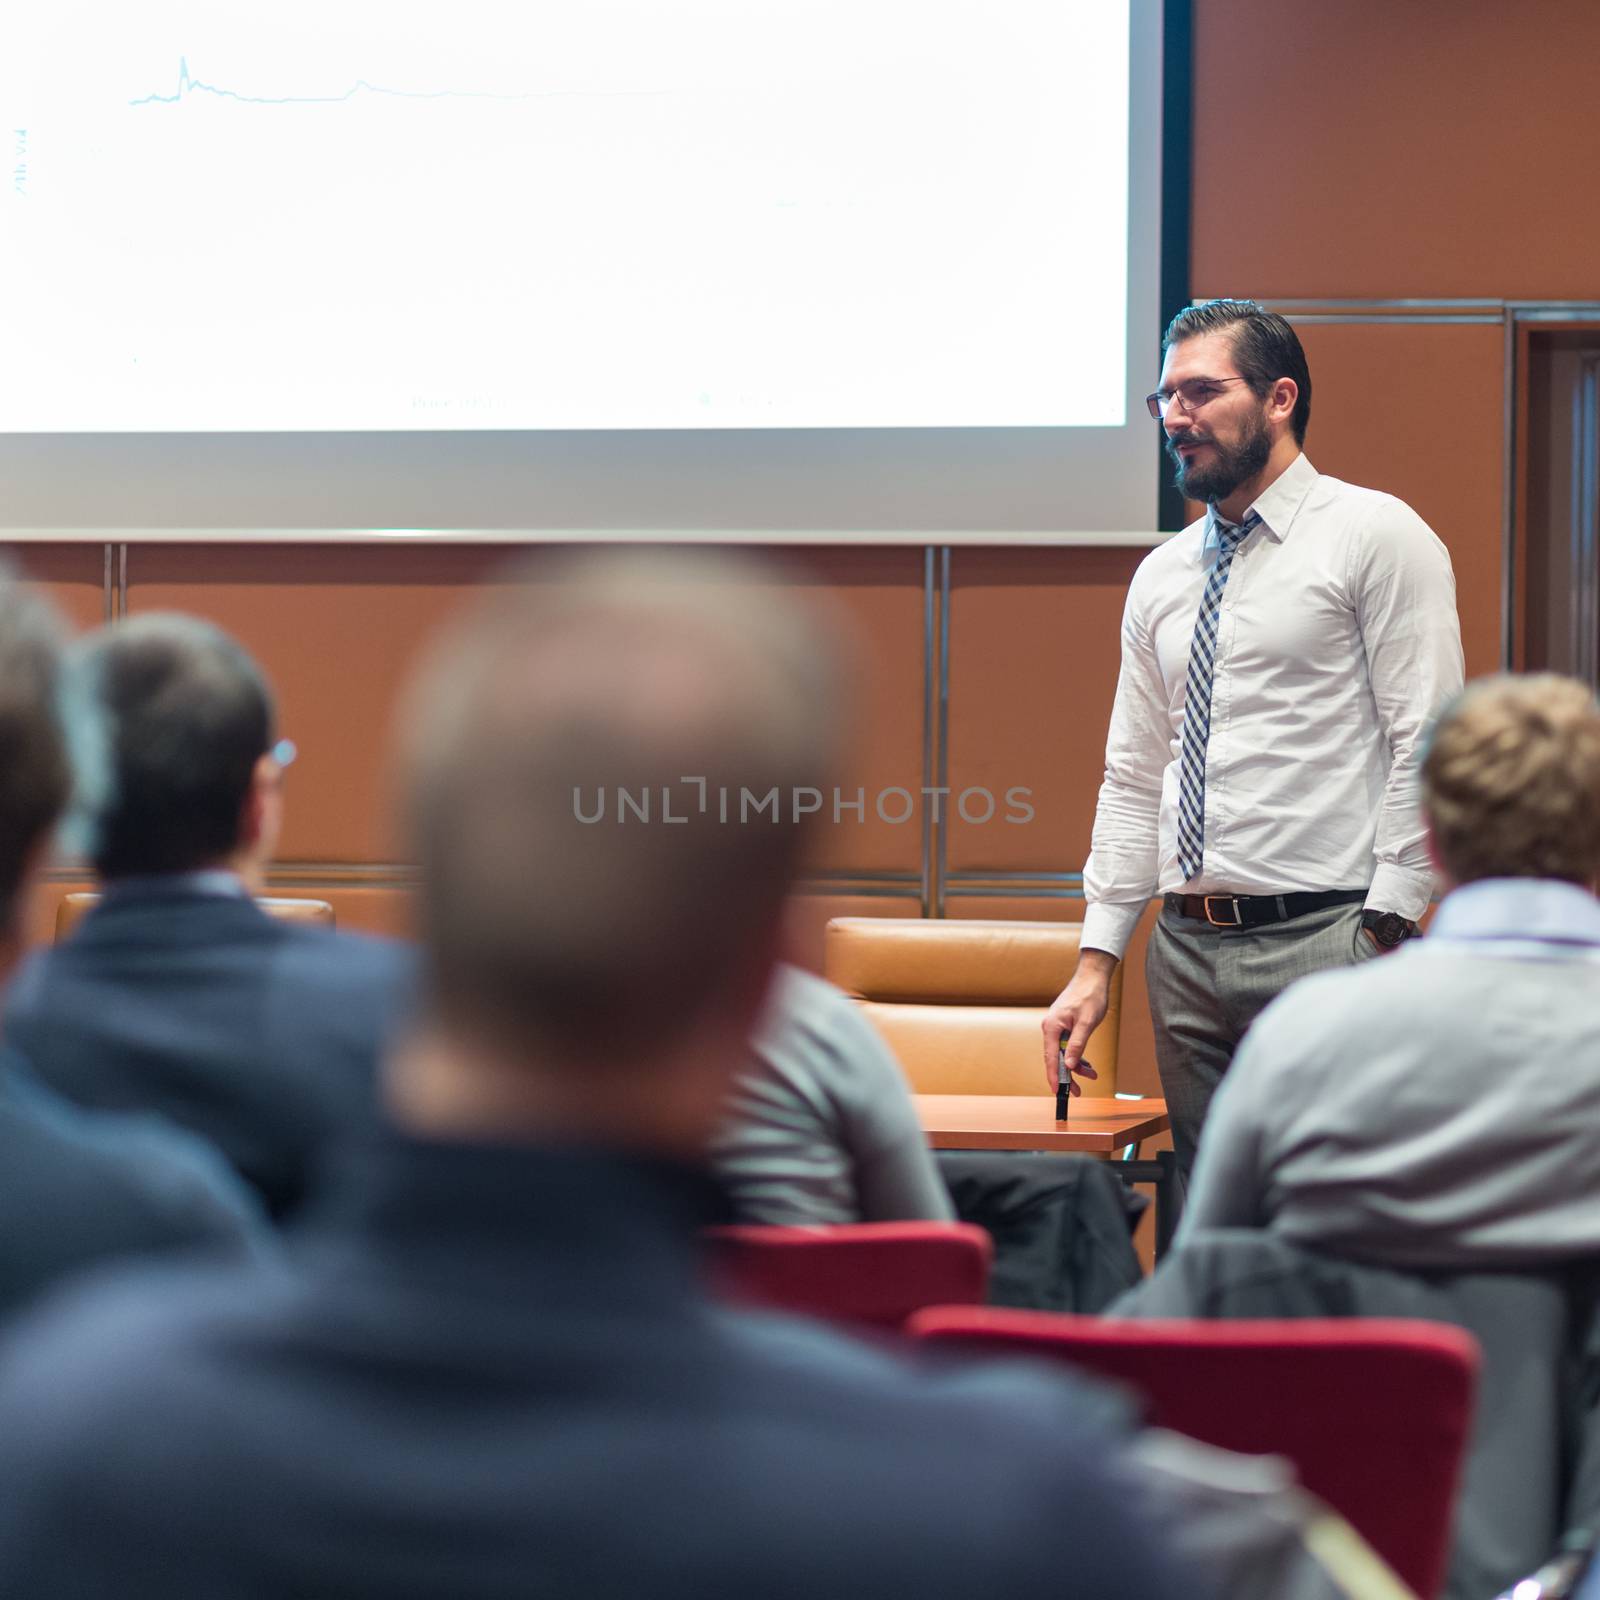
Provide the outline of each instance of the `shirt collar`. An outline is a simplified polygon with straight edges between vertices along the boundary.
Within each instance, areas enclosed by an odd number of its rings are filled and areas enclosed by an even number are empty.
[[[1319,475],[1306,456],[1300,452],[1290,464],[1253,502],[1249,511],[1259,515],[1267,534],[1280,543],[1285,538],[1297,514]],[[1215,511],[1213,507],[1206,517],[1204,547],[1208,551],[1218,548]]]
[[[243,883],[236,873],[225,869],[204,869],[195,871],[168,874],[138,875],[115,879],[104,886],[104,898],[117,899],[133,895],[147,895],[154,891],[165,893],[182,893],[231,898],[250,898]]]
[[[1557,880],[1523,878],[1486,879],[1456,888],[1441,904],[1429,929],[1429,938],[1461,941],[1505,939],[1600,948],[1600,903],[1588,890]]]
[[[679,1294],[695,1280],[701,1229],[733,1220],[726,1196],[707,1171],[687,1165],[606,1149],[427,1139],[385,1126],[370,1129],[341,1145],[300,1231],[308,1243],[339,1253],[355,1245],[394,1254],[413,1272],[500,1276],[549,1297],[577,1282],[591,1300],[610,1282],[620,1296],[637,1297],[653,1284],[656,1294]]]

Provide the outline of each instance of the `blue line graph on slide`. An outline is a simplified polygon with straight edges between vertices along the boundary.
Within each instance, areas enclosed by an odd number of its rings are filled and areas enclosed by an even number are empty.
[[[175,105],[194,95],[204,95],[241,104],[272,106],[329,105],[349,102],[363,95],[422,101],[469,100],[508,102],[544,100],[573,97],[652,97],[671,94],[673,90],[659,89],[618,90],[557,90],[518,92],[502,92],[457,88],[418,90],[393,88],[358,79],[342,92],[319,95],[252,95],[203,81],[190,73],[186,57],[180,57],[176,87],[170,95],[154,92],[129,100],[129,106]]]

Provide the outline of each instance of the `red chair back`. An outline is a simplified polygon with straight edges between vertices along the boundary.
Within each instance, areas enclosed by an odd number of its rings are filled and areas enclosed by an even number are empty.
[[[989,1234],[977,1227],[962,1223],[891,1222],[812,1227],[735,1226],[708,1230],[715,1273],[722,1288],[734,1298],[828,1320],[883,1329],[899,1329],[911,1313],[929,1305],[980,1303],[986,1290],[992,1250]]]
[[[956,1343],[977,1351],[1058,1359],[1123,1384],[1143,1397],[1149,1422],[1238,1453],[1283,1455],[1293,1462],[1303,1485],[1346,1519],[1419,1596],[1436,1596],[1444,1580],[1457,1486],[1468,1437],[1480,1353],[1472,1336],[1449,1324],[1397,1319],[1325,1319],[1238,1321],[1132,1321],[951,1306],[918,1313],[907,1329],[916,1337]]]

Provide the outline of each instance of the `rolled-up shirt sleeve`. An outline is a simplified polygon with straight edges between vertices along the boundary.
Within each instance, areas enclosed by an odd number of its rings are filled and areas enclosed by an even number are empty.
[[[1104,777],[1099,793],[1090,854],[1083,873],[1086,908],[1080,946],[1105,951],[1120,959],[1144,909],[1157,889],[1159,866],[1159,825],[1163,776],[1171,758],[1172,728],[1167,696],[1152,639],[1142,616],[1137,575],[1125,605],[1121,634],[1121,665],[1107,740]]]
[[[1419,772],[1426,730],[1442,705],[1462,689],[1464,671],[1454,577],[1447,549],[1425,522],[1403,503],[1386,497],[1377,509],[1363,539],[1355,544],[1351,582],[1379,724],[1390,748],[1390,766],[1374,842],[1375,870],[1366,906],[1417,920],[1427,909],[1434,886],[1420,804]]]

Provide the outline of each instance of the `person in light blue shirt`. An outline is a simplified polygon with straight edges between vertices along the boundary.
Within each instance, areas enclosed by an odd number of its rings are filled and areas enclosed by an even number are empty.
[[[1346,1258],[1399,1267],[1522,1267],[1600,1252],[1600,778],[1600,709],[1588,687],[1567,678],[1536,675],[1481,679],[1440,715],[1423,764],[1422,803],[1434,862],[1448,891],[1428,933],[1385,960],[1304,979],[1269,1006],[1249,1032],[1215,1105],[1202,1145],[1178,1244],[1203,1229],[1250,1226]]]

